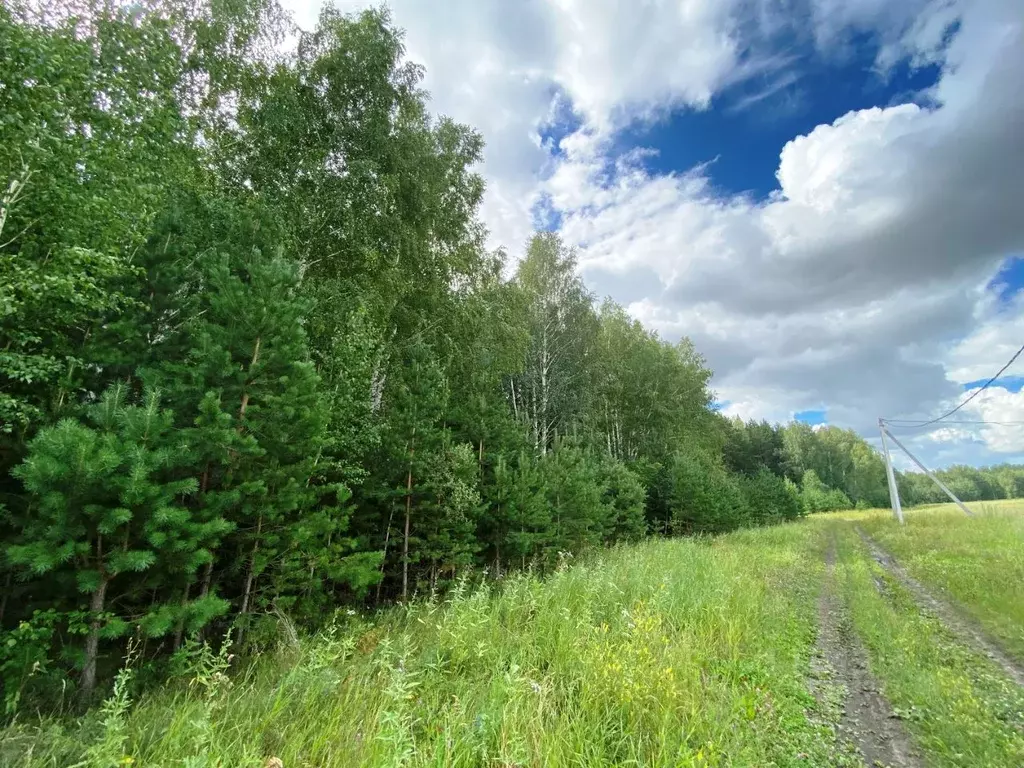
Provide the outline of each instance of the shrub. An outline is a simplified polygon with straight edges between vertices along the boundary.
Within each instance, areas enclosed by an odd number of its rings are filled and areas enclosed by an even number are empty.
[[[59,695],[61,681],[63,677],[60,670],[52,667],[51,652],[57,625],[64,617],[54,609],[43,611],[35,611],[31,619],[20,623],[12,629],[0,633],[0,678],[4,699],[4,716],[14,716],[28,702],[28,708]]]
[[[795,519],[802,514],[803,510],[800,498],[794,486],[783,478],[763,469],[753,476],[742,478],[741,482],[751,524],[758,525],[772,524]]]
[[[802,485],[801,498],[805,513],[828,512],[853,508],[853,504],[843,491],[831,488],[823,483],[813,470],[807,470],[804,475]]]
[[[606,459],[601,465],[601,473],[604,490],[602,500],[608,511],[608,520],[605,538],[610,541],[631,540],[638,540],[647,533],[647,523],[645,517],[645,509],[646,489],[638,475],[624,464],[613,459]]]
[[[709,455],[698,452],[679,452],[673,457],[670,467],[670,506],[672,510],[672,525],[674,533],[717,533],[733,530],[749,523],[749,509],[737,479],[729,474],[722,465]]]

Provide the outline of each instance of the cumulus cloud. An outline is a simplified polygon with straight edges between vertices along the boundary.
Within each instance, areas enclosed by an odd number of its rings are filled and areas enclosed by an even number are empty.
[[[476,126],[487,140],[483,169],[488,187],[482,212],[495,244],[519,252],[538,215],[559,223],[564,238],[578,246],[587,281],[624,303],[634,315],[671,338],[689,334],[716,371],[714,385],[729,414],[786,419],[799,410],[825,408],[830,422],[871,433],[877,416],[931,416],[961,396],[963,384],[992,374],[1024,338],[1024,306],[1002,302],[986,286],[1007,254],[1024,251],[1024,90],[1024,45],[1019,0],[663,0],[640,4],[600,0],[454,0],[439,8],[419,0],[393,0],[393,18],[406,29],[409,56],[425,65],[434,110]],[[682,109],[705,110],[724,89],[755,75],[768,84],[793,81],[793,57],[776,42],[805,26],[823,56],[843,56],[857,35],[872,34],[881,42],[875,65],[881,78],[899,60],[940,65],[941,77],[922,104],[885,104],[835,117],[778,148],[778,190],[766,200],[717,193],[706,167],[666,175],[646,171],[642,146],[624,153],[616,141],[622,129]],[[995,430],[911,438],[935,461],[971,460],[1013,450],[1010,438]],[[992,415],[1017,409],[1021,396],[1003,390],[977,399]],[[289,0],[308,25],[316,0]],[[343,0],[346,10],[363,6],[358,0]]]
[[[1024,192],[1024,95],[1017,85],[1024,63],[1021,22],[1010,1],[964,5],[957,35],[942,44],[943,70],[932,109],[910,104],[852,112],[789,142],[780,151],[777,194],[765,202],[716,195],[702,169],[675,175],[652,175],[626,156],[610,168],[599,136],[564,142],[565,158],[548,182],[552,200],[562,210],[564,234],[583,248],[582,264],[600,281],[610,274],[622,285],[635,270],[657,273],[663,291],[630,304],[635,315],[669,335],[689,334],[712,362],[720,398],[730,401],[728,412],[746,416],[775,416],[827,404],[829,421],[868,431],[877,415],[933,414],[959,392],[971,353],[976,356],[971,373],[994,372],[1020,344],[992,343],[1024,329],[1019,311],[1005,311],[998,322],[986,314],[995,299],[983,289],[1006,254],[1024,248],[1024,225],[1018,209]],[[907,25],[908,53],[937,52],[940,44],[924,20]],[[991,450],[1011,450],[994,429],[979,433]],[[1011,405],[1005,398],[991,407],[992,414]],[[951,341],[971,335],[951,354]]]

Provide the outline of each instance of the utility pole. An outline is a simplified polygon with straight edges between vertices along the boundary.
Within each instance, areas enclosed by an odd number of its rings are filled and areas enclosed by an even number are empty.
[[[962,501],[935,475],[890,432],[889,433],[883,422],[880,418],[880,425],[882,432],[884,444],[886,434],[892,439],[894,443],[906,453],[911,459],[932,481],[936,483],[943,492],[968,516],[973,517],[974,515]]]
[[[878,423],[881,436],[883,451],[883,456],[885,461],[891,506],[894,515],[901,526],[905,524],[895,476],[890,454],[886,440],[887,431],[885,427],[885,421],[879,416]]]

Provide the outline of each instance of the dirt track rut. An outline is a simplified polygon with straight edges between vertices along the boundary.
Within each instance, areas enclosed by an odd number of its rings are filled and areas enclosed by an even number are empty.
[[[868,668],[866,653],[851,627],[842,602],[836,595],[834,586],[835,540],[830,543],[826,556],[826,581],[819,600],[819,634],[817,644],[819,654],[831,672],[832,682],[841,686],[845,691],[839,728],[839,738],[854,744],[868,766],[887,766],[891,768],[916,768],[924,764],[912,740],[881,691],[877,681]]]
[[[873,558],[911,592],[918,604],[938,617],[945,627],[963,642],[998,665],[1008,677],[1018,685],[1024,687],[1024,667],[1004,651],[1000,646],[953,606],[937,598],[919,582],[910,575],[897,561],[866,533],[857,526],[857,532],[868,548]]]

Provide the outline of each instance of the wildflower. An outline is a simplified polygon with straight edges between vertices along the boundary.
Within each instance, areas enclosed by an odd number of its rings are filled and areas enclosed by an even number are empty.
[[[530,686],[533,693],[538,694],[541,692],[541,686],[536,681],[530,680]]]
[[[347,609],[346,611],[346,615],[351,616],[355,616],[357,612],[353,609]]]

